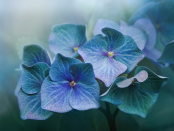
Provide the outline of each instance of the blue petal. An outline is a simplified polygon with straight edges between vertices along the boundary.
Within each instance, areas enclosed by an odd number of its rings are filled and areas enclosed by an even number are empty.
[[[119,88],[116,84],[121,81],[124,80],[128,79],[125,77],[118,77],[111,87],[103,94],[101,95],[100,100],[105,101],[111,103],[115,105],[118,105],[122,103],[126,95],[126,90],[128,89],[123,88]]]
[[[116,55],[114,57],[115,60],[120,62],[126,65],[127,66],[127,70],[126,73],[128,73],[133,70],[140,60],[141,61],[144,57],[144,56],[143,52],[139,49],[134,41],[131,37],[127,36],[125,36],[125,41],[123,45],[118,48],[114,50],[114,52]]]
[[[32,95],[28,95],[26,94],[21,90],[19,90],[18,97],[19,106],[21,114],[21,118],[24,120],[28,119],[43,120],[44,120],[50,117],[53,113],[49,111],[45,110],[41,108],[41,96],[40,92],[36,94]]]
[[[58,81],[56,82],[63,81],[72,81],[73,79],[69,71],[70,66],[74,64],[81,63],[81,61],[77,59],[65,57],[63,55],[59,54],[57,54],[55,60],[50,69],[49,75],[52,81]]]
[[[49,67],[46,63],[45,63],[38,63],[30,67],[28,67],[25,65],[21,65],[22,74],[21,79],[21,86],[23,91],[28,94],[33,94],[39,92],[41,88],[42,83],[44,80],[46,76],[45,75],[45,70],[46,72]]]
[[[95,76],[103,81],[108,88],[114,81],[115,81],[116,77],[123,73],[127,70],[127,66],[118,61],[117,61],[112,58],[107,58],[107,57],[101,61],[101,63],[98,62],[98,65],[100,65],[100,67],[94,70]]]
[[[50,60],[50,56],[47,51],[40,46],[38,45],[32,44],[34,45],[31,45],[25,46],[23,50],[24,50],[23,53],[22,64],[25,64],[27,66],[31,66],[39,62],[43,62],[48,64],[50,67],[51,63]]]
[[[74,79],[74,81],[78,83],[78,82],[89,85],[95,83],[96,81],[95,82],[95,77],[92,65],[89,63],[79,63],[81,64],[77,64],[71,65],[69,71],[70,69],[70,72]]]
[[[69,98],[72,91],[72,87],[71,87],[69,82],[64,82],[60,83],[54,82],[51,80],[49,76],[44,80],[44,81],[41,88],[41,105],[43,109],[49,110],[55,112],[63,113],[72,110],[72,108],[69,103]]]
[[[140,29],[133,26],[120,26],[120,30],[122,34],[123,32],[123,35],[127,35],[131,37],[132,39],[133,37],[133,39],[137,45],[140,50],[141,50],[145,47],[146,41],[146,36],[144,32]]]
[[[70,104],[74,109],[81,110],[86,110],[94,108],[99,108],[100,104],[99,103],[99,96],[100,92],[99,90],[99,86],[96,80],[95,83],[90,85],[83,84],[81,83],[77,83],[74,87],[74,88],[70,97]]]
[[[158,93],[165,84],[167,83],[168,79],[167,77],[160,76],[156,74],[149,69],[145,67],[140,66],[138,67],[137,67],[135,71],[135,75],[137,75],[140,71],[144,70],[145,71],[148,73],[148,77],[145,81],[141,82],[139,82],[142,89],[147,92],[152,93]]]
[[[119,31],[119,25],[117,23],[110,20],[102,19],[98,19],[93,31],[94,36],[99,34],[103,34],[102,31],[102,29],[106,27],[114,29]]]
[[[65,24],[61,24],[63,25],[57,25],[53,26],[52,31],[49,38],[49,46],[51,51],[55,54],[60,53],[64,55],[65,56],[71,57],[77,52],[74,49],[74,47],[79,47],[86,42],[86,27],[83,25]]]
[[[91,39],[82,46],[79,48],[78,52],[83,58],[86,64],[87,63],[92,63],[94,70],[98,68],[102,65],[102,60],[106,58],[106,56],[104,55],[107,51],[107,42],[106,44],[105,39],[102,35],[99,35],[95,36],[95,37]]]
[[[141,89],[139,84],[137,83],[133,83],[135,84],[130,86],[130,87],[124,89],[127,89],[127,92],[123,102],[119,105],[118,104],[118,108],[122,111],[126,113],[139,115],[140,116],[144,118],[145,118],[149,110],[156,101],[158,97],[158,94],[151,94],[147,92],[145,92]]]
[[[153,24],[150,19],[146,18],[140,18],[142,19],[138,19],[134,24],[134,26],[139,28],[145,31],[148,36],[147,42],[145,46],[145,50],[146,49],[150,50],[151,49],[155,46],[157,38],[157,33],[155,28]]]

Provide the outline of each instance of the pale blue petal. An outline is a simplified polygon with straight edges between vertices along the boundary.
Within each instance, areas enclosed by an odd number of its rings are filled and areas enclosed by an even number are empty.
[[[134,26],[139,28],[145,31],[148,37],[147,42],[145,46],[145,49],[149,50],[153,48],[155,46],[157,39],[157,33],[155,28],[153,24],[150,19],[146,18],[140,18],[142,19],[138,19],[134,24]]]
[[[115,59],[108,57],[107,57],[101,61],[103,62],[101,63],[97,63],[100,64],[100,67],[94,70],[95,76],[103,81],[108,88],[115,80],[117,76],[118,77],[121,74],[125,72],[127,70],[127,66],[118,61],[115,60]]]
[[[70,97],[70,104],[74,109],[81,110],[86,110],[94,108],[95,110],[95,108],[99,108],[100,104],[99,103],[99,86],[97,82],[95,82],[95,84],[90,85],[86,85],[79,83],[77,83],[74,87],[74,88]]]
[[[107,27],[110,28],[114,29],[119,31],[119,25],[117,23],[110,20],[102,19],[98,19],[93,31],[94,36],[99,34],[103,34],[102,31],[102,29]]]
[[[140,50],[144,49],[147,39],[145,33],[140,29],[133,26],[120,26],[120,30],[123,35],[126,35],[132,37],[130,38],[134,38],[133,39],[137,45]]]

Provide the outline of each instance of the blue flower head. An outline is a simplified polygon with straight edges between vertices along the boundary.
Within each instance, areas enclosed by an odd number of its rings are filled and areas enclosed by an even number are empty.
[[[173,31],[174,25],[174,19],[173,17],[174,13],[173,9],[174,3],[174,1],[166,0],[167,1],[155,2],[151,2],[143,6],[133,14],[129,20],[129,24],[135,24],[133,25],[143,30],[147,33],[148,37],[148,41],[143,51],[145,53],[146,57],[153,61],[155,63],[161,66],[167,66],[170,64],[166,63],[159,63],[158,59],[161,57],[164,46],[170,42],[173,38],[174,34],[174,29]]]
[[[51,51],[55,54],[60,53],[68,57],[74,57],[78,55],[77,51],[79,47],[85,43],[87,39],[86,38],[86,26],[82,25],[66,24],[62,24],[60,25],[56,25],[52,27],[52,31],[49,38],[49,46]]]
[[[83,58],[85,62],[90,63],[93,65],[95,76],[103,81],[107,87],[109,86],[115,81],[116,77],[123,73],[128,73],[133,70],[133,69],[137,64],[138,62],[144,58],[144,56],[142,52],[137,46],[135,42],[131,37],[127,36],[125,36],[119,32],[113,29],[109,28],[103,28],[102,31],[105,36],[104,36],[100,34],[96,36],[90,40],[80,47],[78,51],[79,53]]]
[[[99,92],[100,94],[99,86],[95,78],[92,65],[88,63],[82,63],[77,59],[65,57],[61,54],[57,54],[55,60],[50,69],[49,75],[44,81],[42,85],[41,91],[41,95],[42,107],[44,109],[56,112],[61,112],[59,113],[67,112],[73,109],[80,110],[87,110],[93,108],[98,108],[99,106]]]
[[[51,64],[49,55],[46,50],[45,50],[41,47],[37,45],[30,45],[24,47],[24,51],[21,68],[22,74],[20,80],[20,88],[18,89],[16,89],[21,116],[22,119],[31,119],[42,120],[46,119],[52,115],[53,113],[49,111],[45,110],[41,108],[41,92],[40,94],[42,83],[44,80],[48,75],[49,69]]]

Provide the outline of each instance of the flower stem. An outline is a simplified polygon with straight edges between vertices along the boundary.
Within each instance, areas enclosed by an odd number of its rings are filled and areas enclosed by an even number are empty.
[[[116,131],[116,127],[115,122],[116,117],[119,111],[119,110],[117,107],[113,114],[111,113],[109,103],[105,102],[106,110],[101,107],[99,109],[105,116],[107,120],[109,125],[110,131]]]

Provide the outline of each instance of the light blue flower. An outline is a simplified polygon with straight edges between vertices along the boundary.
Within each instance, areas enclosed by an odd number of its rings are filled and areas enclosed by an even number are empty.
[[[80,47],[78,51],[81,56],[82,56],[85,62],[90,63],[93,65],[94,71],[96,78],[100,79],[104,82],[107,87],[111,85],[120,74],[124,73],[128,73],[133,70],[133,69],[137,64],[138,62],[144,58],[144,56],[140,49],[139,49],[134,41],[131,37],[127,36],[125,36],[119,32],[113,29],[109,28],[104,28],[103,27],[102,32],[105,36],[101,35],[97,35],[93,38]]]
[[[60,25],[56,25],[52,27],[52,30],[49,39],[49,46],[51,51],[56,55],[58,53],[60,53],[68,57],[76,57],[78,55],[77,51],[79,47],[85,43],[87,39],[86,38],[86,26],[82,25],[66,24],[62,24]]]

